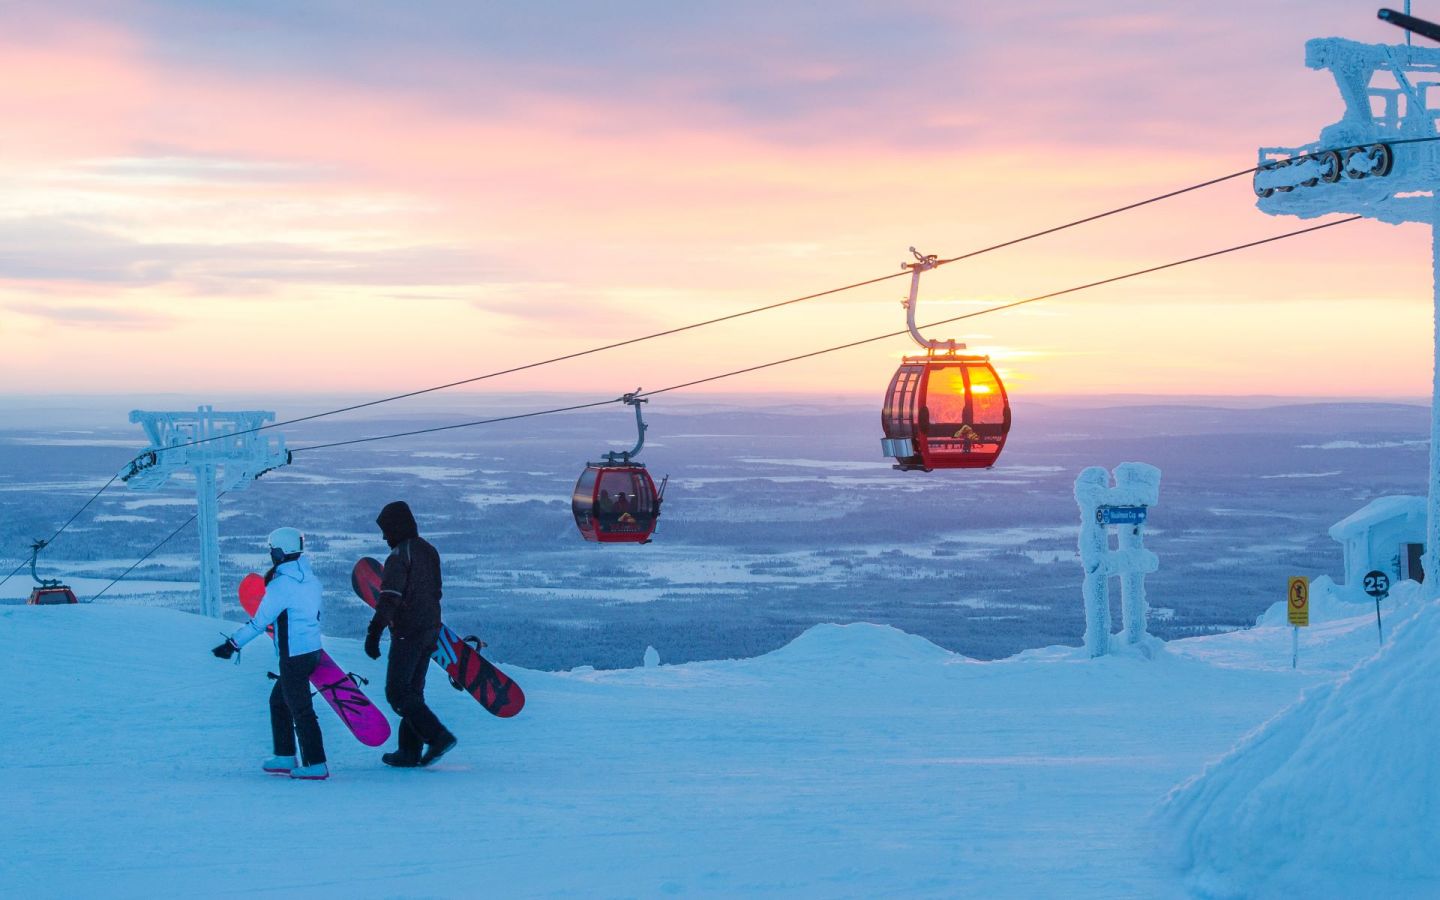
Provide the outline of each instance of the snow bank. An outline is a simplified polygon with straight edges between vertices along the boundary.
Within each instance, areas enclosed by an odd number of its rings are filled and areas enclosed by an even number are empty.
[[[1324,622],[1332,622],[1369,614],[1373,616],[1375,607],[1373,599],[1358,603],[1346,598],[1345,588],[1335,585],[1330,576],[1319,576],[1312,581],[1310,587],[1310,621],[1312,625]],[[1423,586],[1413,581],[1399,581],[1394,584],[1388,597],[1381,602],[1382,617],[1388,622],[1392,615],[1413,613],[1425,599]],[[1288,626],[1287,601],[1281,600],[1273,604],[1256,619],[1256,626]]]
[[[1187,874],[1191,888],[1207,896],[1440,896],[1440,769],[1434,761],[1440,749],[1440,707],[1434,696],[1440,673],[1440,601],[1430,601],[1399,625],[1383,649],[1337,681],[1309,691],[1300,701],[1242,740],[1230,753],[1170,793],[1159,815],[1173,842],[1174,861]]]
[[[952,660],[962,658],[924,638],[888,626],[865,623],[842,624],[822,624],[811,627],[785,646],[757,658],[773,662],[821,666],[824,670],[842,663],[867,660],[901,664],[917,662]]]

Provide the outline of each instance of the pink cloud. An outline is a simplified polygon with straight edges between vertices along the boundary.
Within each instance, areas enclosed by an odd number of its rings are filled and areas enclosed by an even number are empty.
[[[100,225],[115,244],[73,257],[75,267],[108,262],[117,272],[161,257],[142,286],[119,284],[103,300],[132,302],[146,315],[183,296],[185,337],[202,343],[247,319],[246,304],[307,311],[306,325],[326,338],[316,349],[317,386],[349,387],[370,375],[346,354],[400,296],[418,316],[412,338],[430,351],[415,379],[448,380],[488,355],[526,360],[525,326],[542,319],[544,338],[582,347],[595,333],[622,334],[633,319],[676,323],[895,270],[908,245],[955,254],[1249,164],[1257,143],[1306,139],[1333,118],[1333,87],[1299,65],[1302,40],[1265,10],[1244,34],[1130,6],[1110,16],[1059,15],[1030,22],[1009,7],[960,21],[965,51],[922,69],[923,84],[897,78],[767,118],[722,94],[727,85],[781,83],[844,90],[868,71],[836,54],[747,53],[745,72],[694,72],[637,94],[562,93],[534,77],[469,84],[476,67],[437,58],[427,71],[466,86],[447,91],[359,82],[342,72],[238,71],[162,58],[126,29],[71,22],[0,38],[14,80],[0,100],[0,116],[28,123],[0,148],[1,179],[30,187],[34,206],[112,204]],[[1348,231],[1103,293],[1095,321],[1059,306],[1053,320],[1012,319],[984,325],[998,346],[1119,348],[1112,323],[1137,315],[1156,346],[1165,346],[1167,306],[1178,321],[1218,300],[1249,302],[1266,329],[1284,326],[1276,304],[1425,295],[1422,251],[1411,233],[1358,224]],[[1207,195],[985,257],[926,281],[937,297],[1013,299],[1285,230],[1294,223],[1258,216],[1242,181]],[[658,346],[646,361],[675,380],[699,370],[786,354],[796,342],[836,342],[894,327],[899,291],[885,287],[835,299],[827,311],[729,331],[713,345]],[[1126,375],[1060,354],[1014,362],[1015,376],[1040,388],[1106,390]],[[740,389],[837,384],[863,391],[865,365],[823,365],[793,374],[778,371]],[[167,182],[112,160],[229,160],[263,174],[239,180],[196,169]],[[6,285],[12,308],[33,320],[38,296],[63,297],[86,283],[59,275]],[[1251,363],[1273,389],[1314,381],[1314,364],[1290,355],[1302,377]],[[245,369],[199,355],[192,360],[199,381],[246,378]],[[1182,340],[1171,368],[1207,365],[1214,349]],[[1154,384],[1182,389],[1190,375],[1168,377],[1158,352],[1143,369]],[[723,61],[729,32],[696,38],[697,50]],[[1215,51],[1237,41],[1248,64],[1218,65]],[[493,287],[492,266],[510,289],[501,300],[472,288]],[[1337,315],[1309,341],[1344,338]],[[1393,366],[1372,383],[1392,385],[1412,376]],[[329,334],[325,321],[345,309],[356,318]],[[884,369],[897,346],[862,357]],[[35,244],[27,264],[64,244]],[[1241,371],[1227,386],[1240,391],[1256,383]],[[264,177],[265,164],[306,177]]]

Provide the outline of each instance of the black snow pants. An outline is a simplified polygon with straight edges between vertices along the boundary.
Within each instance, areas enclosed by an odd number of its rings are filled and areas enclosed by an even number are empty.
[[[387,662],[386,700],[402,720],[398,732],[398,752],[404,758],[414,760],[420,759],[423,744],[435,743],[450,733],[425,703],[424,692],[427,670],[438,639],[438,629],[430,629],[413,635],[399,636],[392,633]]]
[[[319,663],[322,652],[318,650],[292,657],[281,657],[279,663],[279,678],[271,692],[270,707],[274,752],[276,756],[295,756],[297,732],[302,753],[302,764],[307,766],[326,762],[322,736],[312,701],[309,678]]]

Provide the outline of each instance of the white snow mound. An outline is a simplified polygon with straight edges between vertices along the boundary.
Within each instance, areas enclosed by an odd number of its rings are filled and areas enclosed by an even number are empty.
[[[1191,888],[1206,896],[1433,896],[1440,873],[1440,769],[1434,761],[1440,742],[1440,706],[1433,695],[1440,682],[1440,601],[1430,601],[1397,627],[1384,648],[1338,681],[1309,690],[1301,700],[1246,737],[1227,755],[1172,791],[1159,815],[1172,837],[1176,863],[1188,874]]]
[[[942,662],[961,658],[926,639],[889,626],[866,623],[822,624],[811,627],[786,645],[758,658],[772,662],[814,664],[828,668],[845,661],[872,660],[900,664],[930,661]]]

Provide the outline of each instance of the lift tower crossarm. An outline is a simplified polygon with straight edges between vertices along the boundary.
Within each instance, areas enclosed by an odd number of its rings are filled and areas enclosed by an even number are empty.
[[[272,411],[218,412],[208,405],[184,412],[131,411],[130,422],[142,425],[151,444],[122,478],[129,489],[145,491],[159,490],[175,475],[185,473],[194,478],[197,503],[197,524],[200,535],[200,605],[202,614],[217,617],[221,615],[218,518],[218,500],[222,493],[242,489],[261,475],[291,461],[282,435],[261,433],[259,428],[276,417]]]

